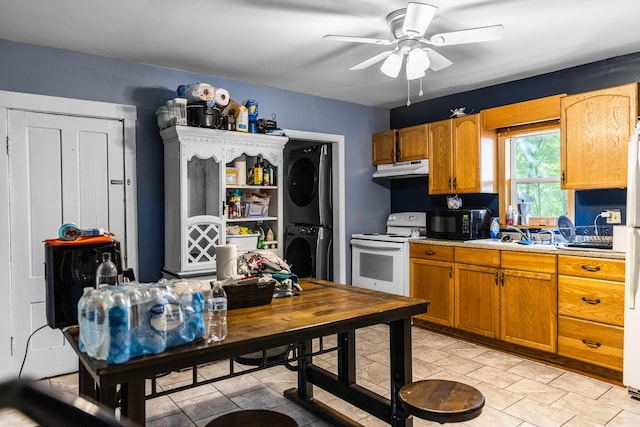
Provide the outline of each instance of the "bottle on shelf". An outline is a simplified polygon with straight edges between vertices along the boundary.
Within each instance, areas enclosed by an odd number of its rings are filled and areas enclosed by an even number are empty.
[[[208,315],[209,333],[208,342],[218,342],[224,340],[227,335],[227,296],[221,282],[215,281],[208,302]]]
[[[263,160],[261,155],[257,156],[256,164],[255,164],[253,169],[254,175],[253,184],[256,185],[263,185],[264,173],[264,165]]]
[[[96,271],[96,287],[99,288],[110,285],[117,285],[118,278],[117,277],[118,273],[116,265],[111,261],[111,253],[105,251],[102,255],[102,263],[98,267]]]

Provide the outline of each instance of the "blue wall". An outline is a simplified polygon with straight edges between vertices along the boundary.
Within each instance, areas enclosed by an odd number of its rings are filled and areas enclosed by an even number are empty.
[[[354,233],[384,229],[389,210],[389,188],[373,182],[371,159],[371,134],[389,128],[389,110],[332,100],[213,76],[217,70],[211,70],[212,75],[205,75],[84,54],[0,40],[0,90],[136,105],[138,114],[137,137],[137,177],[139,245],[139,281],[158,280],[164,261],[163,210],[163,150],[156,123],[155,110],[168,99],[174,98],[177,85],[194,82],[204,82],[229,90],[232,99],[240,102],[249,98],[258,100],[261,117],[269,117],[276,112],[278,125],[283,128],[344,135],[346,162],[346,229],[347,237]],[[350,259],[347,259],[347,277],[350,278]]]
[[[425,101],[391,109],[390,128],[399,128],[446,119],[451,115],[450,110],[460,107],[466,107],[466,112],[478,112],[485,109],[562,93],[572,94],[640,81],[640,52],[546,74]],[[619,189],[611,190],[592,190],[576,192],[576,225],[592,225],[596,215],[604,209],[617,208],[622,209],[622,221],[625,222],[625,213],[626,191]],[[425,207],[440,207],[442,196],[428,196],[428,180],[424,179],[418,184],[413,180],[397,180],[391,186],[391,211],[410,210],[420,210]],[[487,203],[486,207],[491,207],[491,203],[497,203],[497,196],[493,195],[486,196],[474,195],[473,203]],[[464,195],[463,200],[471,197]]]

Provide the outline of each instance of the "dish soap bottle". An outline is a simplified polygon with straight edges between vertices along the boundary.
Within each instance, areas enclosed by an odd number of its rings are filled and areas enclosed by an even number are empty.
[[[498,236],[500,231],[500,228],[497,217],[493,217],[490,227],[490,235],[491,239],[496,240],[498,240]]]

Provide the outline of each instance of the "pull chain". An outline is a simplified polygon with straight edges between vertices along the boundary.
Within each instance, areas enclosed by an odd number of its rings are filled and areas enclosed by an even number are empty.
[[[410,96],[410,82],[411,81],[407,80],[407,104],[405,105],[409,106],[411,105]]]
[[[419,95],[421,97],[422,97],[424,93],[423,90],[423,80],[424,79],[420,78]]]

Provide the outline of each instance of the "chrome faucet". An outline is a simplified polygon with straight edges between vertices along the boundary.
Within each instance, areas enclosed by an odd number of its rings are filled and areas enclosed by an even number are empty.
[[[532,241],[531,235],[529,229],[525,229],[526,231],[526,233],[520,229],[516,227],[509,225],[505,228],[508,230],[512,230],[516,231],[522,236],[522,240]]]
[[[540,230],[537,234],[548,234],[550,235],[549,244],[553,246],[554,244],[555,246],[555,231],[552,229],[542,229],[544,230]]]

